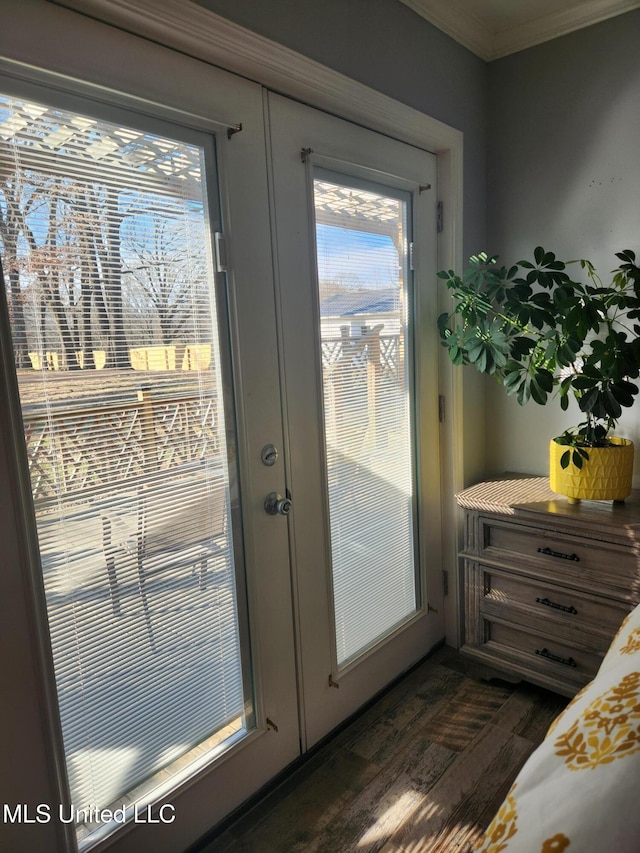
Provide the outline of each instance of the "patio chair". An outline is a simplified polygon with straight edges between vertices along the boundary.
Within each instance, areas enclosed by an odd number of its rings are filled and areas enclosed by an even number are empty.
[[[219,541],[227,535],[227,498],[224,480],[218,475],[201,471],[181,478],[171,472],[138,488],[133,501],[129,500],[127,505],[107,509],[102,512],[104,550],[112,604],[114,615],[120,616],[122,611],[117,569],[118,558],[127,558],[134,561],[137,571],[137,582],[151,647],[156,652],[156,645],[148,597],[147,580],[163,572],[177,573],[182,569],[198,573],[200,589],[204,591],[207,586],[208,564],[211,559],[224,553]]]

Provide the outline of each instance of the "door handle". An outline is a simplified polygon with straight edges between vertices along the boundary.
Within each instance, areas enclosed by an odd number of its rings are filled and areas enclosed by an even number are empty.
[[[288,497],[282,497],[278,492],[271,492],[265,497],[264,506],[266,512],[271,515],[281,514],[286,516],[289,515],[292,509],[292,500]]]

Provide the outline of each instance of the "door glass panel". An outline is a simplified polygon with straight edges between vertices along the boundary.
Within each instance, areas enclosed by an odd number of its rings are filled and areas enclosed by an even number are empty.
[[[407,256],[409,195],[316,170],[314,184],[324,419],[337,662],[344,666],[416,612],[417,600],[415,549],[409,322],[410,294]]]
[[[207,238],[212,223],[205,190],[204,161],[211,198],[215,198],[213,149],[28,101],[0,96],[0,240],[37,526],[69,786],[81,846],[88,846],[111,827],[91,821],[95,811],[159,796],[213,758],[254,725],[247,650],[239,536],[231,537],[237,507],[235,456],[222,390],[226,340],[218,334],[218,317],[226,307],[216,298]]]

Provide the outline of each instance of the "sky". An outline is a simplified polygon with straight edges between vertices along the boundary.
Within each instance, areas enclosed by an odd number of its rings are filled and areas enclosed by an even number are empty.
[[[319,224],[316,229],[318,268],[320,281],[340,281],[359,287],[387,287],[398,284],[398,254],[390,237],[373,233]]]

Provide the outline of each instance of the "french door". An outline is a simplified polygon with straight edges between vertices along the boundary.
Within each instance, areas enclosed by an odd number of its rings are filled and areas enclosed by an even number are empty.
[[[204,103],[187,115],[175,108],[181,93],[145,92],[145,100],[56,91],[23,77],[0,77],[0,252],[3,266],[2,383],[9,405],[0,413],[2,434],[19,463],[3,476],[22,507],[21,534],[31,544],[2,576],[11,601],[28,588],[40,634],[43,674],[31,697],[46,731],[49,766],[42,769],[41,821],[12,806],[10,828],[24,849],[135,851],[147,846],[161,853],[184,849],[429,650],[444,635],[438,575],[440,526],[435,315],[435,160],[432,155],[274,95],[223,72],[163,53],[163,79],[197,82]],[[10,517],[0,521],[4,542],[15,536]],[[27,720],[15,737],[31,743]],[[146,72],[159,57],[149,47]]]
[[[173,853],[185,848],[291,762],[300,751],[287,520],[264,512],[265,496],[286,491],[262,110],[260,87],[208,69],[208,87],[215,92],[201,120],[175,114],[159,118],[5,77],[0,84],[0,250],[4,275],[2,322],[4,386],[13,411],[3,409],[3,430],[14,435],[32,560],[6,567],[16,595],[29,571],[45,650],[47,705],[40,711],[49,728],[50,760],[58,784],[34,806],[8,802],[12,849],[133,851],[145,848]],[[280,448],[280,458],[263,465],[262,450],[267,444]],[[13,535],[8,518],[2,538]],[[41,707],[37,691],[31,706]]]
[[[300,651],[302,734],[309,747],[432,647],[444,635],[438,565],[440,544],[436,321],[435,252],[436,173],[433,155],[272,94],[268,100],[275,203],[285,401],[289,441],[288,480],[293,498],[292,542],[297,600],[296,622]]]

